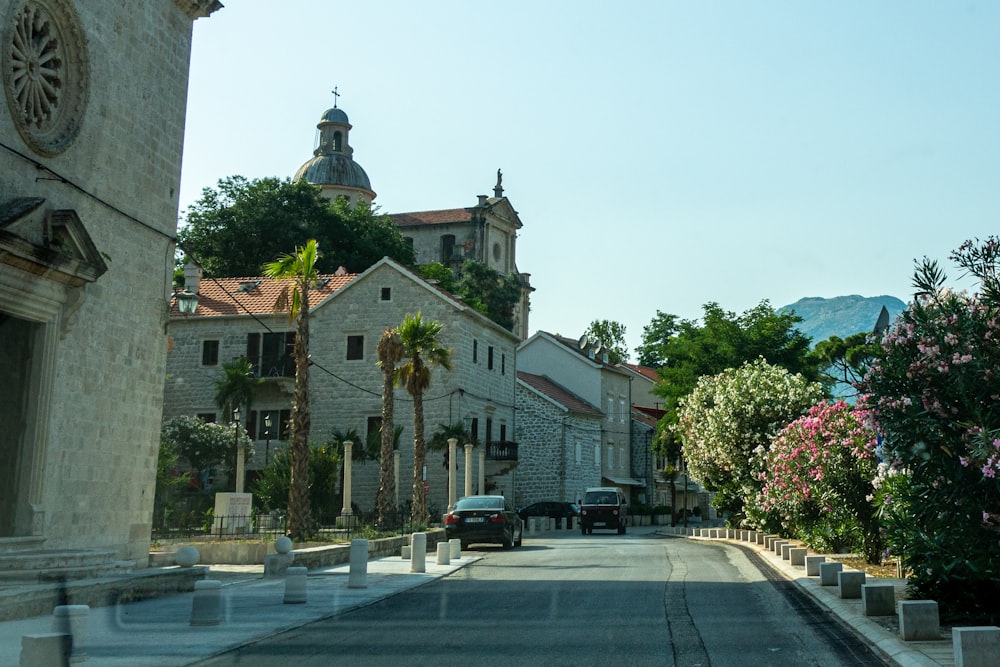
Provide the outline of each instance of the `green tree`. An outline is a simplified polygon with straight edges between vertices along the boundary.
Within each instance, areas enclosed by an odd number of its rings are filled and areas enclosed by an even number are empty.
[[[313,444],[309,449],[310,509],[319,517],[335,518],[341,508],[337,503],[336,488],[341,467],[341,456],[335,444],[329,442],[321,444]],[[290,449],[276,451],[269,464],[263,468],[252,486],[255,505],[267,512],[282,512],[287,511],[290,494],[291,462]]]
[[[404,387],[413,399],[414,433],[414,451],[411,520],[417,524],[426,524],[429,518],[422,476],[425,457],[423,394],[431,385],[431,368],[436,365],[450,371],[450,350],[441,346],[440,337],[443,325],[435,320],[423,321],[420,313],[412,316],[407,314],[397,331],[403,346],[403,357],[406,361],[397,369],[396,380],[398,385]]]
[[[625,339],[626,327],[619,322],[607,320],[594,320],[589,325],[585,333],[590,340],[599,344],[608,351],[609,362],[613,364],[621,364],[628,360],[629,353]]]
[[[443,464],[447,470],[448,465],[448,440],[454,437],[458,442],[458,447],[462,447],[467,443],[474,443],[472,436],[462,420],[449,425],[439,424],[427,443],[427,449],[433,451],[443,451]],[[456,462],[451,462],[452,466],[456,466]]]
[[[180,491],[190,483],[191,476],[189,472],[181,470],[178,464],[180,459],[177,446],[174,441],[165,439],[161,437],[158,452],[156,482],[154,500],[153,522],[155,527],[162,527],[166,525],[166,519],[172,510]]]
[[[860,332],[843,339],[835,335],[816,344],[810,355],[817,360],[821,371],[820,381],[831,394],[836,387],[849,389],[861,381],[880,349],[878,343],[870,333]]]
[[[265,276],[287,280],[275,304],[275,311],[287,310],[296,327],[294,354],[296,370],[291,425],[290,461],[291,465],[290,492],[288,505],[289,521],[289,535],[294,539],[306,539],[314,533],[314,524],[311,513],[309,490],[309,435],[311,424],[309,397],[309,290],[315,286],[318,274],[317,263],[319,255],[318,245],[315,239],[311,239],[301,246],[296,246],[294,253],[283,255],[263,267]]]
[[[264,380],[254,376],[253,366],[244,356],[223,362],[221,366],[222,376],[216,383],[215,403],[223,412],[226,423],[234,423],[236,410],[240,408],[244,409],[243,415],[250,415],[255,389]],[[245,448],[236,448],[234,460],[227,460],[227,467],[236,474],[240,471],[248,453]],[[230,476],[228,487],[232,490],[238,490],[240,486],[235,474]],[[236,426],[240,431],[244,431],[243,423]]]
[[[380,526],[390,527],[394,524],[396,515],[395,487],[396,483],[393,458],[394,448],[394,380],[396,369],[403,356],[403,344],[398,332],[390,327],[386,327],[381,336],[377,345],[378,364],[383,374],[381,423],[379,428],[380,440],[380,462],[379,485],[376,497],[376,509]]]
[[[704,314],[701,321],[687,320],[676,321],[676,317],[659,312],[650,325],[645,329],[641,356],[647,360],[651,357],[660,363],[657,369],[661,379],[654,390],[664,401],[665,416],[662,420],[661,432],[676,425],[678,402],[693,390],[702,376],[713,376],[727,369],[733,369],[760,358],[811,381],[818,380],[820,361],[809,356],[810,339],[795,327],[802,320],[796,314],[785,312],[777,314],[766,300],[739,316],[723,309],[715,302],[703,306]],[[666,455],[671,444],[668,436],[654,439],[658,453]],[[652,340],[654,334],[668,336],[663,340]]]
[[[493,321],[508,330],[514,330],[514,310],[522,295],[522,281],[518,274],[511,272],[505,275],[498,272],[485,264],[471,260],[466,260],[461,264],[458,282],[459,293],[464,301]]]
[[[216,189],[206,188],[197,202],[188,209],[184,223],[178,233],[180,247],[199,262],[209,277],[256,276],[261,266],[291,247],[301,246],[309,239],[316,239],[325,250],[324,256],[318,260],[317,269],[320,273],[334,273],[340,265],[352,272],[361,272],[386,255],[408,266],[414,262],[413,250],[403,239],[394,223],[386,216],[377,215],[367,203],[359,202],[354,208],[342,197],[331,202],[322,196],[319,188],[302,181],[294,182],[273,177],[251,180],[238,175],[219,180]]]
[[[760,358],[738,368],[726,370],[719,374],[700,378],[692,392],[681,400],[676,431],[683,441],[683,454],[692,476],[717,493],[714,502],[719,509],[731,513],[730,522],[739,526],[744,520],[744,505],[747,499],[756,497],[762,485],[761,476],[765,468],[766,454],[774,437],[789,423],[803,414],[824,397],[821,385]]]
[[[659,368],[667,364],[668,356],[665,348],[678,331],[678,317],[658,310],[651,323],[643,327],[642,343],[635,349],[638,356],[638,364],[652,368]]]
[[[161,443],[165,443],[197,472],[207,471],[233,457],[239,443],[248,448],[251,444],[245,432],[241,430],[236,438],[232,427],[224,424],[207,423],[196,417],[182,415],[165,420],[161,429]]]

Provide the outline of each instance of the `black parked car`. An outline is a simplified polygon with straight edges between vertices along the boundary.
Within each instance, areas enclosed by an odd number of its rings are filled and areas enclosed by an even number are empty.
[[[569,502],[547,501],[542,501],[527,506],[518,510],[517,513],[523,521],[530,517],[545,517],[554,518],[558,520],[575,517],[579,516],[580,510],[579,506],[574,503]]]
[[[445,521],[446,537],[450,539],[459,538],[463,549],[473,543],[482,543],[499,544],[506,550],[522,544],[523,528],[522,520],[507,503],[503,496],[496,495],[465,496],[457,501],[453,510],[447,514]]]

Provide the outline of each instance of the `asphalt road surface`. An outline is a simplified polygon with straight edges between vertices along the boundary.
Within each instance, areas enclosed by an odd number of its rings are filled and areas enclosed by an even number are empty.
[[[674,665],[685,667],[777,665],[802,666],[884,665],[849,633],[775,577],[769,577],[750,560],[752,556],[736,546],[656,536],[648,529],[636,529],[623,536],[608,532],[585,536],[574,530],[524,540],[524,546],[512,551],[482,548],[483,559],[441,580],[350,613],[314,623],[199,664],[212,667],[288,665],[292,667],[330,666],[475,665],[500,662],[522,666],[587,665],[617,666]]]

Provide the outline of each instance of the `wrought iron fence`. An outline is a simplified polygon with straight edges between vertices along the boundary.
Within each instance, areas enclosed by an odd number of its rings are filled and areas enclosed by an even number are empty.
[[[274,539],[288,532],[287,514],[281,511],[223,516],[217,516],[209,511],[203,515],[181,514],[171,517],[164,517],[152,530],[152,540],[180,539],[198,537],[211,537],[219,539],[239,539],[243,538]],[[412,532],[413,528],[408,510],[401,509],[380,521],[375,510],[359,512],[349,515],[319,516],[316,522],[316,540],[321,541],[347,541],[359,537],[374,537],[390,535],[404,535]]]

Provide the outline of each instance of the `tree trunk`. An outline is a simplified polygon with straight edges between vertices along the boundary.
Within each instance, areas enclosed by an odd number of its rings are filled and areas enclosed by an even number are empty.
[[[424,486],[423,469],[425,461],[424,418],[422,400],[422,392],[418,391],[413,394],[414,412],[414,452],[412,501],[411,518],[414,524],[422,524],[426,525],[429,521],[429,517]]]
[[[290,459],[291,475],[288,508],[288,534],[294,540],[305,540],[312,536],[314,530],[309,497],[309,446],[308,441],[311,422],[309,403],[309,369],[308,346],[309,340],[308,311],[308,285],[302,285],[302,300],[297,320],[295,347],[294,348],[296,371],[291,430]]]
[[[376,504],[379,525],[388,528],[394,528],[396,523],[395,482],[393,459],[394,414],[393,377],[394,371],[393,364],[383,364],[383,403],[382,408],[379,488],[377,494]]]

